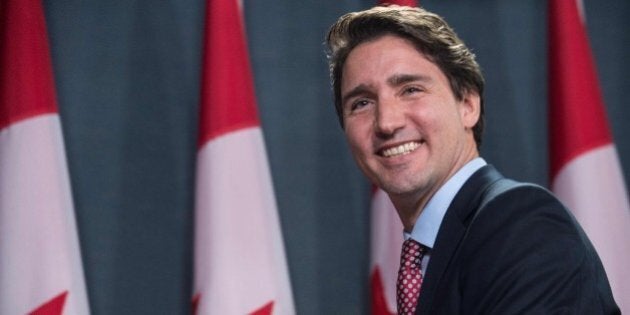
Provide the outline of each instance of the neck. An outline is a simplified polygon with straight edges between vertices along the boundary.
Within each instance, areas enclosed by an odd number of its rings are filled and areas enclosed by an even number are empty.
[[[403,225],[405,232],[411,233],[417,219],[420,215],[430,199],[440,187],[436,187],[431,191],[423,192],[410,195],[400,195],[388,194],[391,200],[398,213],[400,219]]]
[[[442,186],[456,173],[466,164],[480,155],[475,151],[476,154],[472,154],[450,172],[441,182],[429,184],[423,189],[417,190],[412,192],[401,194],[388,194],[393,204],[397,211],[405,231],[411,233],[417,220],[429,201]]]

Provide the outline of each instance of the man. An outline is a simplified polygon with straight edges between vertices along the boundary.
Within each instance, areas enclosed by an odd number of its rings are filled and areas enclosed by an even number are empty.
[[[438,16],[422,9],[392,6],[375,8],[342,16],[330,29],[327,39],[336,110],[356,162],[370,180],[388,193],[403,223],[405,240],[397,288],[398,314],[513,314],[518,313],[619,314],[600,260],[586,236],[573,218],[555,197],[541,187],[507,180],[478,156],[483,126],[483,77],[474,56],[448,25]]]

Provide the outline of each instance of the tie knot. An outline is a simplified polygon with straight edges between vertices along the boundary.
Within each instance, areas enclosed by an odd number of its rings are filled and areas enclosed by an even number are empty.
[[[424,255],[425,251],[425,247],[418,242],[410,238],[403,243],[401,259],[401,265],[410,268],[420,268],[422,259]]]

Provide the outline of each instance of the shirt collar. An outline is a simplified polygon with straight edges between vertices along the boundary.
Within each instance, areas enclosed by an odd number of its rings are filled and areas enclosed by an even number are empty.
[[[411,238],[430,248],[433,248],[438,231],[445,214],[452,201],[457,193],[466,181],[479,169],[487,164],[483,158],[478,157],[470,161],[466,164],[449,179],[433,196],[422,211],[415,224],[411,233],[403,232],[405,240]]]

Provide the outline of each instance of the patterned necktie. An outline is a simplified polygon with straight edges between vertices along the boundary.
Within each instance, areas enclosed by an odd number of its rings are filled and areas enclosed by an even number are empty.
[[[417,306],[420,289],[422,282],[421,260],[425,253],[425,247],[416,241],[410,238],[403,243],[400,267],[397,282],[397,302],[398,314],[414,314]]]

